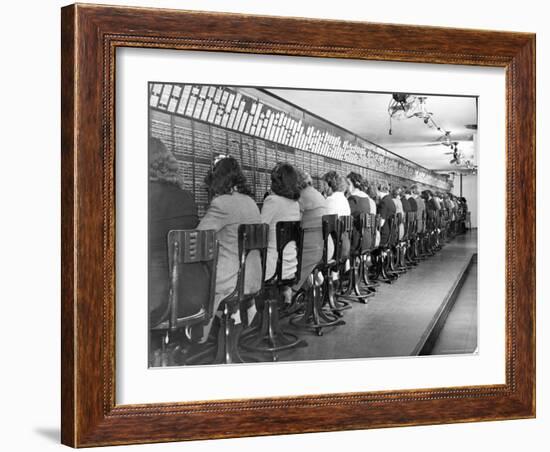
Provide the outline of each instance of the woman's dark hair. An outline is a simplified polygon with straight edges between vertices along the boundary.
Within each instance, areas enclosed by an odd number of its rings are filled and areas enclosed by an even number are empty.
[[[390,188],[388,183],[384,181],[383,181],[378,184],[378,191],[381,192],[388,193],[390,192]]]
[[[328,171],[323,177],[324,182],[331,188],[333,192],[344,192],[346,189],[347,183],[345,179],[339,174],[335,171]]]
[[[351,172],[347,175],[347,179],[349,179],[355,188],[356,188],[360,190],[365,191],[366,187],[365,186],[365,182],[360,174],[355,172]]]
[[[400,188],[397,186],[393,186],[391,189],[391,195],[393,198],[397,198],[399,196],[400,192]]]
[[[433,197],[433,195],[431,191],[429,190],[426,190],[422,191],[421,197],[426,200],[427,200],[431,197]]]
[[[378,197],[378,193],[374,185],[375,184],[367,184],[367,188],[366,192],[371,199],[376,200]]]
[[[309,186],[313,186],[313,182],[311,176],[306,172],[300,169],[296,169],[296,170],[298,174],[298,187],[301,191],[302,190]]]
[[[272,192],[280,196],[293,200],[297,200],[300,196],[300,190],[298,186],[298,174],[292,165],[285,163],[278,163],[273,169],[271,173],[271,188]]]
[[[229,194],[234,187],[239,193],[252,196],[251,191],[247,183],[246,178],[243,173],[237,160],[233,157],[226,157],[215,163],[215,164],[205,177],[204,181],[213,195],[218,195]]]

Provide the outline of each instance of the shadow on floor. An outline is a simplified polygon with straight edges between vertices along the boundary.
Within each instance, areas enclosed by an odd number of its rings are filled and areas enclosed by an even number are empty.
[[[59,444],[60,442],[60,429],[56,427],[39,427],[34,429],[35,432],[39,435],[51,441]]]

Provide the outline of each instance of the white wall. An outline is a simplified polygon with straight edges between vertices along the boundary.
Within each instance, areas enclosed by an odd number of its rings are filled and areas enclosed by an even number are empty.
[[[59,353],[59,301],[60,285],[59,248],[60,211],[59,154],[59,7],[69,1],[49,0],[28,0],[23,2],[4,2],[2,9],[1,45],[2,67],[0,74],[3,107],[0,111],[2,128],[2,175],[0,179],[2,198],[2,219],[0,223],[2,292],[2,326],[0,330],[2,349],[2,382],[0,395],[3,423],[1,439],[3,451],[35,451],[68,450],[59,445],[59,373],[61,357]],[[261,451],[265,452],[282,450],[355,451],[376,450],[409,452],[491,450],[506,452],[521,450],[547,451],[550,426],[548,365],[550,361],[548,329],[540,326],[550,318],[550,303],[543,303],[543,292],[547,293],[549,278],[538,278],[538,358],[537,367],[538,395],[538,416],[536,420],[528,420],[329,433],[124,447],[117,447],[115,451]],[[534,0],[514,1],[487,2],[464,0],[456,7],[446,8],[440,0],[376,2],[360,2],[353,0],[302,2],[287,0],[264,2],[256,0],[110,0],[114,3],[129,5],[212,10],[265,14],[303,16],[325,18],[525,31],[537,32],[538,130],[543,132],[550,119],[546,105],[550,105],[550,34],[546,2]],[[538,200],[549,199],[550,178],[540,177],[538,187]],[[547,209],[539,209],[538,231],[549,230]],[[538,168],[550,168],[549,153],[539,152]],[[539,133],[538,149],[550,149],[548,134]],[[542,249],[548,249],[548,234],[539,234],[539,257]],[[538,275],[548,274],[548,264],[539,259]]]
[[[460,175],[457,175],[454,180],[453,194],[457,196],[462,196],[466,198],[469,210],[471,213],[471,222],[472,228],[477,228],[478,212],[478,175],[462,175],[462,194],[461,191],[461,186]]]

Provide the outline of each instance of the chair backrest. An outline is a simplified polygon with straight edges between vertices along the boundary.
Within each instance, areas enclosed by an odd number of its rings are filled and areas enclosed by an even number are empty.
[[[435,221],[436,217],[436,211],[432,209],[430,209],[425,211],[427,212],[426,219],[426,229],[429,233],[430,232],[436,227]]]
[[[333,256],[336,256],[338,241],[338,215],[336,214],[322,216],[322,230],[324,247],[323,248],[323,257],[322,262],[326,265],[332,256],[328,257],[328,246],[331,239],[334,247]]]
[[[407,228],[406,226],[407,234],[407,238],[411,239],[415,237],[416,237],[417,231],[417,219],[416,212],[412,211],[406,213],[406,218]]]
[[[166,315],[161,318],[158,324],[168,321],[168,329],[173,330],[194,325],[207,323],[213,315],[215,292],[217,259],[218,255],[218,244],[214,230],[170,230],[167,237],[170,284],[169,297]]]
[[[448,215],[448,211],[446,208],[440,210],[440,226],[444,228],[447,221]]]
[[[375,222],[376,214],[362,213],[355,217],[353,233],[353,243],[357,245],[357,249],[351,251],[358,254],[364,254],[370,251],[374,248],[376,235]]]
[[[269,233],[269,225],[262,223],[257,223],[253,224],[241,224],[238,228],[238,246],[239,268],[237,283],[237,290],[238,298],[241,299],[246,295],[251,295],[245,293],[246,270],[247,258],[251,252],[258,252],[260,256],[261,274],[261,281],[259,290],[252,295],[259,293],[263,291],[266,268],[266,262]]]
[[[402,224],[404,229],[404,217],[403,213],[399,212],[397,213],[395,218],[396,218],[395,222],[397,231],[397,241],[399,241],[399,237],[401,225],[402,227]]]
[[[398,215],[401,215],[399,214],[393,214],[389,216],[389,217],[386,221],[388,222],[389,234],[387,245],[391,245],[390,246],[394,245],[398,242],[399,238],[399,230]]]
[[[408,240],[409,236],[409,229],[408,216],[409,212],[404,212],[402,215],[402,220],[404,232],[402,240]]]
[[[277,260],[275,275],[279,285],[291,285],[299,281],[301,274],[301,269],[303,245],[303,231],[300,221],[284,221],[276,223],[276,238]],[[297,263],[296,270],[292,278],[287,278],[283,279],[283,273],[284,253],[285,249],[291,242],[295,243],[296,249]]]
[[[421,232],[427,232],[425,231],[429,228],[428,227],[426,223],[426,210],[425,208],[422,212],[422,228]]]
[[[342,263],[346,261],[350,256],[350,251],[353,229],[353,216],[339,216],[338,221],[338,244],[336,252],[336,260],[338,263]]]
[[[380,246],[380,243],[376,244],[377,238],[377,236],[381,240],[380,236],[381,224],[381,216],[380,214],[376,214],[374,218],[374,225],[373,230],[374,238],[373,247]]]

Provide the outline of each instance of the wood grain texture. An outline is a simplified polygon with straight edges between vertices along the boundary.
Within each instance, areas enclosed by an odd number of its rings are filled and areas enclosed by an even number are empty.
[[[529,34],[396,25],[103,6],[78,4],[62,9],[62,433],[62,443],[76,447],[337,430],[534,417],[535,411],[535,35]],[[123,46],[308,56],[505,67],[506,73],[507,136],[506,303],[506,384],[502,385],[203,402],[116,406],[115,401],[115,203],[114,76],[116,48]]]

